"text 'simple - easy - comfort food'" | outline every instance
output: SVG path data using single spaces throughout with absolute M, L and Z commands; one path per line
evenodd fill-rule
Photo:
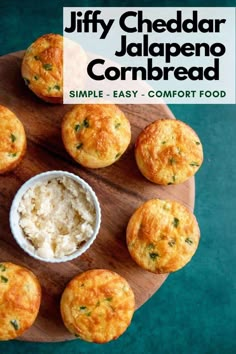
M 16 116 L 16 115 L 7 108 L 1 105 L 0 106 L 0 174 L 6 172 L 10 171 L 16 167 L 20 162 L 25 154 L 26 148 L 26 137 L 25 133 L 24 128 L 21 122 Z
M 62 136 L 65 147 L 68 152 L 77 162 L 85 167 L 92 168 L 99 168 L 108 166 L 112 164 L 120 158 L 127 148 L 131 139 L 131 130 L 129 121 L 121 110 L 116 106 L 112 104 L 83 104 L 76 106 L 69 112 L 65 115 L 62 125 Z
M 63 37 L 58 34 L 45 34 L 39 38 L 27 49 L 23 58 L 21 70 L 25 82 L 28 86 L 35 94 L 46 102 L 55 103 L 63 103 Z
M 0 340 L 6 340 L 13 339 L 19 336 L 33 324 L 35 320 L 39 310 L 41 299 L 41 288 L 37 278 L 31 271 L 21 266 L 8 262 L 2 262 L 0 265 L 0 320 Z
M 128 249 L 135 262 L 143 268 L 154 273 L 166 273 L 173 272 L 183 267 L 190 261 L 198 246 L 200 234 L 198 224 L 195 217 L 186 207 L 179 203 L 174 201 L 168 201 L 157 199 L 152 199 L 141 205 L 133 214 L 128 224 L 126 236 Z
M 126 330 L 130 323 L 134 312 L 135 304 L 134 295 L 132 290 L 126 280 L 115 272 L 103 269 L 95 269 L 83 273 L 72 279 L 64 290 L 61 300 L 61 312 L 64 323 L 68 330 L 77 337 L 90 342 L 103 343 L 110 341 L 117 338 Z
M 146 178 L 155 183 L 162 185 L 178 184 L 183 182 L 195 174 L 200 167 L 203 161 L 203 152 L 202 145 L 199 138 L 192 128 L 179 120 L 171 119 L 160 119 L 147 126 L 141 133 L 137 139 L 135 147 L 135 155 L 137 164 L 141 172 Z

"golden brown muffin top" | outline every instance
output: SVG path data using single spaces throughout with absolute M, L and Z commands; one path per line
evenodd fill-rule
M 61 312 L 64 323 L 69 331 L 78 337 L 89 342 L 104 343 L 117 338 L 124 332 L 130 323 L 132 318 L 135 306 L 134 294 L 126 280 L 116 273 L 108 270 L 100 269 L 96 269 L 87 271 L 73 278 L 64 290 L 61 300 Z
M 131 137 L 131 130 L 129 121 L 121 110 L 116 106 L 112 104 L 83 104 L 81 105 L 77 105 L 69 112 L 64 117 L 62 125 L 62 136 L 65 147 L 68 152 L 77 162 L 86 167 L 93 168 L 98 168 L 110 165 L 119 159 L 129 145 Z
M 26 138 L 24 128 L 20 120 L 16 117 L 14 113 L 4 106 L 0 105 L 0 174 L 11 170 L 19 163 L 23 156 L 25 152 L 26 148 Z
M 152 199 L 141 205 L 134 213 L 131 217 L 127 227 L 127 245 L 130 253 L 135 262 L 143 268 L 154 273 L 166 273 L 173 272 L 181 268 L 190 261 L 198 246 L 200 234 L 198 224 L 193 214 L 183 205 L 175 201 L 167 201 L 156 199 Z
M 19 336 L 33 324 L 38 313 L 41 299 L 41 287 L 35 275 L 30 270 L 15 264 L 8 262 L 2 262 L 0 265 L 0 316 L 1 320 L 0 331 L 0 340 L 7 340 L 15 338 Z
M 62 102 L 63 90 L 63 37 L 58 34 L 46 34 L 37 39 L 26 51 L 22 63 L 22 75 L 26 83 L 35 94 L 44 99 L 56 98 L 60 100 L 54 102 Z
M 202 145 L 199 138 L 192 128 L 179 120 L 169 119 L 159 119 L 146 127 L 139 136 L 136 142 L 135 151 L 135 155 L 138 167 L 144 176 L 151 181 L 158 184 L 165 185 L 182 183 L 197 172 L 203 161 L 203 152 Z

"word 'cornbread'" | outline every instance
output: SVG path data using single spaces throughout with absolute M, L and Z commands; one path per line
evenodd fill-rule
M 169 201 L 153 199 L 146 202 L 139 207 L 130 218 L 127 228 L 126 236 L 128 249 L 135 262 L 141 267 L 154 273 L 166 273 L 173 272 L 183 267 L 190 261 L 198 246 L 200 234 L 198 224 L 195 217 L 186 207 L 179 203 L 174 201 Z
M 26 137 L 24 128 L 20 120 L 16 116 L 16 115 L 7 108 L 1 105 L 0 106 L 0 174 L 10 171 L 16 167 L 20 162 L 25 154 L 26 148 Z
M 140 171 L 147 179 L 155 183 L 162 185 L 178 184 L 183 182 L 195 174 L 200 167 L 203 161 L 203 152 L 202 145 L 199 138 L 192 128 L 179 120 L 169 119 L 159 119 L 146 127 L 140 134 L 137 139 L 135 147 L 135 158 Z
M 129 121 L 121 110 L 116 106 L 112 104 L 83 104 L 81 105 L 77 105 L 65 115 L 62 125 L 62 138 L 66 149 L 71 156 L 80 164 L 85 167 L 92 168 L 99 168 L 108 166 L 112 164 L 120 158 L 127 148 L 131 139 L 131 130 Z
M 63 37 L 58 34 L 45 34 L 32 43 L 26 51 L 23 59 L 21 68 L 22 76 L 26 84 L 35 94 L 46 102 L 55 103 L 63 103 Z
M 61 300 L 61 312 L 64 323 L 68 330 L 76 336 L 86 341 L 100 343 L 104 343 L 117 338 L 126 330 L 130 323 L 132 318 L 135 306 L 134 294 L 126 280 L 116 273 L 108 270 L 100 269 L 96 269 L 87 271 L 77 276 L 71 280 L 63 292 Z
M 21 266 L 8 262 L 2 262 L 0 265 L 0 317 L 1 321 L 0 328 L 0 340 L 6 340 L 13 339 L 19 336 L 33 324 L 37 316 L 39 310 L 41 299 L 41 288 L 37 278 L 30 270 Z

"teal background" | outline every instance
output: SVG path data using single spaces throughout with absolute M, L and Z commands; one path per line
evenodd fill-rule
M 13 341 L 0 343 L 0 354 L 43 353 L 71 354 L 78 353 L 110 353 L 119 354 L 123 351 L 127 353 L 187 354 L 231 354 L 236 353 L 236 290 L 235 272 L 236 264 L 236 217 L 235 212 L 236 190 L 235 186 L 236 166 L 235 162 L 236 152 L 236 105 L 172 105 L 170 107 L 178 118 L 190 124 L 198 133 L 204 146 L 205 162 L 196 176 L 196 195 L 195 212 L 201 228 L 201 239 L 199 248 L 191 263 L 181 270 L 171 275 L 158 292 L 135 313 L 132 324 L 124 335 L 115 341 L 104 345 L 86 343 L 79 340 L 71 342 L 42 344 Z M 41 34 L 52 32 L 62 33 L 62 6 L 69 6 L 179 6 L 236 6 L 236 1 L 166 1 L 105 1 L 48 1 L 42 0 L 36 3 L 32 1 L 10 1 L 0 0 L 0 55 L 24 49 Z

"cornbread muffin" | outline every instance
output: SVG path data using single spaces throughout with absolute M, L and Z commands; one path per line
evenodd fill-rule
M 6 340 L 13 339 L 19 336 L 32 325 L 35 320 L 38 313 L 41 300 L 41 287 L 35 275 L 29 270 L 21 266 L 8 262 L 2 262 L 0 265 L 0 316 L 1 320 L 0 331 L 0 340 Z
M 134 294 L 126 280 L 116 273 L 105 269 L 96 269 L 87 271 L 77 276 L 71 280 L 63 292 L 61 300 L 61 312 L 64 323 L 68 330 L 76 336 L 86 341 L 100 343 L 104 343 L 117 338 L 126 330 L 130 323 L 132 318 L 135 306 Z
M 37 39 L 26 51 L 23 58 L 21 70 L 23 79 L 24 79 L 26 84 L 35 94 L 46 102 L 55 103 L 63 103 L 63 37 L 58 34 L 46 34 Z
M 77 105 L 69 112 L 65 116 L 62 123 L 62 137 L 65 147 L 68 152 L 77 162 L 85 167 L 92 168 L 99 168 L 108 166 L 117 161 L 127 148 L 131 139 L 131 130 L 129 121 L 121 110 L 116 106 L 112 104 L 80 104 L 82 105 Z
M 173 272 L 183 267 L 190 261 L 198 246 L 200 234 L 198 224 L 194 216 L 186 207 L 175 201 L 166 201 L 157 199 L 153 199 L 146 202 L 139 207 L 134 213 L 130 219 L 127 228 L 126 236 L 128 249 L 135 262 L 141 267 L 154 273 L 166 273 Z
M 203 149 L 199 138 L 192 128 L 180 121 L 172 119 L 161 119 L 152 123 L 145 128 L 138 137 L 135 146 L 135 158 L 140 171 L 147 179 L 155 183 L 162 185 L 178 184 L 183 182 L 195 174 L 200 167 L 203 161 Z
M 13 112 L 12 112 L 7 108 L 1 105 L 0 106 L 0 174 L 10 171 L 16 167 L 20 162 L 25 154 L 26 148 L 26 137 L 23 125 Z

